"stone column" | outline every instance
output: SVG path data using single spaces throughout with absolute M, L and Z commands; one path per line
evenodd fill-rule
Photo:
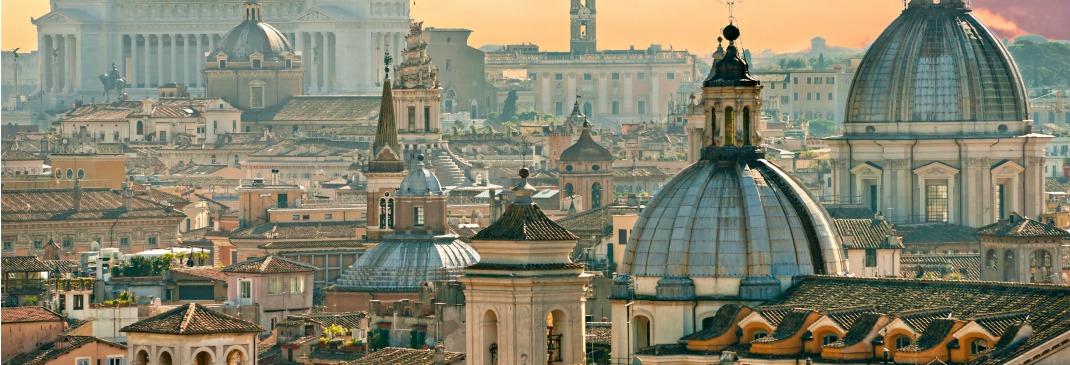
M 321 32 L 315 32 L 311 34 L 313 47 L 312 48 L 312 62 L 311 67 L 307 68 L 311 71 L 312 77 L 312 83 L 310 86 L 310 90 L 314 90 L 314 93 L 319 94 L 321 89 L 320 75 L 321 71 L 320 64 L 322 56 Z
M 39 61 L 40 67 L 41 81 L 40 85 L 42 92 L 52 92 L 52 80 L 53 76 L 52 71 L 52 56 L 51 58 L 52 40 L 50 35 L 40 35 L 39 38 L 40 59 Z
M 163 61 L 164 46 L 163 39 L 163 34 L 156 34 L 157 44 L 156 51 L 157 58 L 157 62 L 156 67 L 157 71 L 155 79 L 157 88 L 165 83 L 164 77 L 165 78 L 164 72 Z
M 144 65 L 144 75 L 141 79 L 141 87 L 147 89 L 152 87 L 152 60 L 151 54 L 152 50 L 152 35 L 148 34 L 142 34 L 141 38 L 144 42 L 143 49 L 142 49 L 144 56 L 141 60 Z
M 188 34 L 183 34 L 179 36 L 182 40 L 183 45 L 181 55 L 177 59 L 181 68 L 181 77 L 182 83 L 188 87 L 192 87 L 192 80 L 190 79 L 191 73 L 190 71 L 192 58 L 190 54 L 191 49 L 190 44 L 192 36 Z
M 65 36 L 61 35 L 53 36 L 57 41 L 55 45 L 55 49 L 58 50 L 55 60 L 56 64 L 55 87 L 57 91 L 66 92 L 66 74 L 65 70 L 67 57 L 66 42 Z
M 324 47 L 323 52 L 323 91 L 328 93 L 332 85 L 333 74 L 331 71 L 333 52 L 333 48 L 331 45 L 331 33 L 326 31 L 323 35 L 323 41 Z
M 141 79 L 137 76 L 138 70 L 137 41 L 137 35 L 131 33 L 128 37 L 130 41 L 130 61 L 126 77 L 128 82 L 131 86 L 136 88 L 138 83 Z
M 67 88 L 68 91 L 73 91 L 78 85 L 79 72 L 78 67 L 79 65 L 77 51 L 77 38 L 73 34 L 67 35 L 68 43 L 67 41 L 69 51 L 68 56 L 68 66 L 69 74 Z
M 620 102 L 619 110 L 621 115 L 628 114 L 634 108 L 635 100 L 633 90 L 633 78 L 623 71 L 620 75 L 622 87 L 622 92 L 623 96 Z M 655 79 L 657 76 L 656 72 L 651 72 L 650 77 Z
M 647 105 L 647 112 L 651 115 L 656 115 L 660 113 L 660 96 L 659 98 L 660 91 L 659 87 L 660 85 L 659 78 L 653 72 L 650 77 L 651 87 L 651 93 L 649 101 L 649 105 Z M 760 114 L 752 117 L 753 119 L 752 123 L 760 123 Z M 744 131 L 744 134 L 751 133 L 748 131 Z
M 177 70 L 180 64 L 181 57 L 177 56 L 177 42 L 175 34 L 169 34 L 168 36 L 170 43 L 169 65 L 170 71 L 170 80 L 167 82 L 173 82 L 178 83 L 182 82 L 178 78 Z
M 592 111 L 597 110 L 598 113 L 603 114 L 607 114 L 608 94 L 609 94 L 608 87 L 607 72 L 597 72 L 598 82 L 598 91 L 596 95 L 590 99 L 595 100 L 595 105 L 592 109 Z

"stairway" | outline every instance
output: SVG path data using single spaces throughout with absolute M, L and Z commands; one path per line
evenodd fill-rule
M 439 179 L 441 184 L 445 186 L 466 186 L 468 182 L 464 172 L 454 161 L 445 150 L 439 149 L 433 153 L 432 168 Z

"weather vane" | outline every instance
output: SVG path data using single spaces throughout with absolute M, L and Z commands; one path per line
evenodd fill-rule
M 723 4 L 727 5 L 729 13 L 729 21 L 730 23 L 734 22 L 735 19 L 734 14 L 734 6 L 738 3 L 742 2 L 744 0 L 717 0 L 722 4 Z

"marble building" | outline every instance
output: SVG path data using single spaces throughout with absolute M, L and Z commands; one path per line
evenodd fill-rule
M 861 203 L 872 210 L 881 211 L 893 222 L 945 222 L 974 227 L 986 225 L 1015 212 L 1031 216 L 1043 213 L 1045 146 L 1053 136 L 1033 133 L 1033 121 L 1029 119 L 1027 97 L 1018 68 L 1002 43 L 975 17 L 963 0 L 935 2 L 914 0 L 877 39 L 862 60 L 848 96 L 844 135 L 827 139 L 831 149 L 833 195 L 841 202 Z M 948 29 L 946 36 L 935 39 L 917 29 Z
M 79 98 L 103 97 L 101 85 L 97 78 L 114 60 L 130 85 L 127 91 L 132 99 L 155 95 L 158 86 L 173 82 L 189 85 L 191 94 L 197 95 L 203 92 L 205 82 L 201 74 L 205 54 L 219 47 L 223 34 L 232 28 L 234 19 L 243 13 L 243 0 L 221 0 L 160 1 L 132 0 L 89 2 L 77 0 L 53 0 L 49 13 L 32 20 L 37 27 L 39 48 L 51 56 L 38 57 L 41 89 L 50 99 L 50 106 Z M 317 0 L 262 0 L 263 18 L 281 31 L 303 58 L 306 70 L 304 83 L 307 94 L 370 94 L 377 90 L 383 72 L 376 67 L 386 51 L 402 49 L 409 24 L 409 2 L 401 0 Z

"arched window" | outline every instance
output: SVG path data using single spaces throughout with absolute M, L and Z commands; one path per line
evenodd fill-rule
M 566 183 L 564 187 L 564 193 L 566 197 L 570 197 L 574 196 L 575 190 L 574 192 L 574 187 L 572 183 Z
M 985 268 L 992 270 L 997 270 L 999 265 L 998 260 L 998 256 L 995 249 L 989 249 L 986 253 L 985 264 Z
M 168 352 L 165 352 L 161 353 L 158 360 L 160 360 L 155 364 L 162 365 L 173 365 L 173 360 L 171 354 Z
M 1053 269 L 1053 261 L 1051 253 L 1046 250 L 1035 250 L 1030 260 L 1032 277 L 1030 282 L 1039 283 L 1049 283 L 1053 282 L 1053 277 L 1056 273 Z
M 970 342 L 970 356 L 977 356 L 989 349 L 988 341 L 984 339 L 976 339 Z
M 710 114 L 710 121 L 709 119 L 711 135 L 712 140 L 716 140 L 718 135 L 719 131 L 718 125 L 716 121 L 716 109 L 711 107 Z
M 702 320 L 702 325 L 701 329 L 704 330 L 712 326 L 715 319 L 715 317 L 707 317 Z
M 591 201 L 588 205 L 593 209 L 601 207 L 602 193 L 602 187 L 600 183 L 596 182 L 591 185 Z
M 144 134 L 144 126 L 142 121 L 138 120 L 135 125 L 136 135 L 140 136 Z
M 394 198 L 387 198 L 387 228 L 392 229 L 394 228 L 394 217 L 395 219 L 394 210 Z
M 382 197 L 379 201 L 379 229 L 387 229 L 386 206 L 386 199 Z
M 586 116 L 592 116 L 593 108 L 591 103 L 590 102 L 586 102 L 583 107 L 583 111 Z
M 562 334 L 565 330 L 564 326 L 566 322 L 565 313 L 559 310 L 556 310 L 547 315 L 547 358 L 550 363 L 559 362 L 563 361 L 562 355 L 563 351 L 562 347 L 568 345 L 568 343 Z
M 834 334 L 828 334 L 822 337 L 822 341 L 823 345 L 828 345 L 839 340 L 839 339 L 838 335 Z
M 194 365 L 211 365 L 212 361 L 211 354 L 205 351 L 201 351 L 195 356 L 194 361 Z
M 724 109 L 725 117 L 725 145 L 735 145 L 735 139 L 736 129 L 734 125 L 734 111 L 732 107 L 728 107 Z
M 482 321 L 482 327 L 483 347 L 487 351 L 484 355 L 484 365 L 498 365 L 498 347 L 497 343 L 498 339 L 498 323 L 496 314 L 492 311 L 488 310 L 484 314 Z
M 906 335 L 898 336 L 895 340 L 895 349 L 901 349 L 911 345 L 913 341 L 912 341 L 911 337 Z
M 650 336 L 652 331 L 650 319 L 644 316 L 640 315 L 633 318 L 632 323 L 633 326 L 632 333 L 635 337 L 633 343 L 633 351 L 636 350 L 645 348 L 650 346 Z
M 752 145 L 751 136 L 751 122 L 750 111 L 749 107 L 744 107 L 743 112 L 742 121 L 743 145 Z
M 1013 282 L 1017 282 L 1018 280 L 1015 256 L 1014 252 L 1010 250 L 1006 250 L 1004 255 L 1003 274 L 1003 281 Z
M 226 365 L 244 365 L 244 357 L 243 353 L 239 350 L 235 349 L 230 352 L 227 356 L 226 361 Z

